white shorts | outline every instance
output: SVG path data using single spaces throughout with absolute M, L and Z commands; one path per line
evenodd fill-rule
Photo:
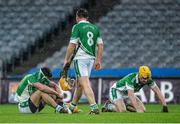
M 87 76 L 90 77 L 91 71 L 93 67 L 94 61 L 94 59 L 77 59 L 79 60 L 74 60 L 74 64 L 75 72 L 77 77 Z
M 111 102 L 115 102 L 116 100 L 123 99 L 124 100 L 128 98 L 128 96 L 126 95 L 121 91 L 115 88 L 114 87 L 115 84 L 110 88 L 109 93 L 109 97 Z
M 29 105 L 24 105 L 24 103 L 20 103 L 18 104 L 19 112 L 22 113 L 28 113 L 26 114 L 31 113 L 32 113 L 29 107 Z

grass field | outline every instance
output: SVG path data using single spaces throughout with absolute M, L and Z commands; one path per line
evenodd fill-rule
M 54 113 L 54 109 L 47 107 L 41 112 L 37 114 L 21 114 L 18 112 L 17 105 L 13 105 L 8 104 L 4 105 L 0 105 L 0 123 L 82 123 L 80 122 L 87 123 L 137 123 L 143 122 L 150 123 L 173 123 L 177 122 L 180 123 L 180 105 L 169 105 L 169 113 L 160 113 L 161 107 L 160 105 L 146 105 L 147 111 L 146 113 L 128 113 L 130 112 L 124 113 L 102 113 L 99 115 L 88 115 L 89 108 L 88 105 L 82 105 L 78 106 L 84 111 L 82 113 L 69 115 L 64 114 L 60 114 Z

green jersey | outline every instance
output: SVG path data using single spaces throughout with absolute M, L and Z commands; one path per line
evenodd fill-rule
M 24 77 L 21 81 L 18 87 L 16 93 L 16 97 L 18 98 L 16 98 L 19 102 L 23 102 L 28 100 L 31 94 L 33 93 L 37 90 L 34 86 L 33 88 L 33 84 L 38 82 L 44 84 L 44 85 L 48 85 L 50 82 L 44 75 L 41 70 L 40 71 L 33 74 L 29 74 Z
M 115 83 L 111 88 L 115 89 L 120 91 L 126 95 L 127 95 L 129 89 L 134 90 L 134 92 L 138 92 L 143 86 L 147 85 L 151 87 L 152 88 L 156 86 L 156 83 L 151 79 L 148 80 L 147 84 L 143 84 L 139 82 L 138 75 L 137 73 L 131 73 L 129 74 Z
M 101 37 L 100 38 L 100 33 L 98 27 L 94 25 L 87 21 L 80 21 L 78 24 L 74 25 L 72 29 L 70 43 L 79 44 L 80 42 L 80 47 L 76 54 L 75 59 L 80 59 L 95 58 L 96 54 L 96 48 L 97 44 L 99 44 L 103 43 Z

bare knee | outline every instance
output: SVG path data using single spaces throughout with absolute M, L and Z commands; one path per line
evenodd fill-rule
M 119 112 L 126 112 L 126 107 L 123 100 L 118 100 L 114 102 L 114 103 L 116 107 L 116 111 Z
M 124 108 L 123 106 L 122 111 L 122 112 L 126 112 L 127 111 L 125 106 Z
M 146 112 L 146 109 L 144 105 L 142 108 L 143 113 L 144 112 Z
M 42 91 L 39 90 L 35 91 L 32 95 L 31 93 L 30 99 L 33 103 L 35 106 L 39 106 L 39 105 L 42 100 Z
M 42 91 L 38 90 L 37 89 L 35 93 L 38 95 L 41 95 Z
M 42 97 L 44 96 L 48 96 L 47 95 L 53 97 L 51 98 L 56 97 L 52 95 L 52 96 L 50 94 L 43 92 L 39 90 L 37 90 L 39 95 Z
M 32 101 L 33 100 L 40 99 L 42 92 L 43 91 L 37 90 L 33 93 L 32 93 L 30 97 Z
M 83 88 L 85 87 L 89 87 L 90 85 L 88 77 L 84 76 L 86 77 L 80 77 L 78 80 L 77 86 L 79 86 Z
M 124 107 L 120 107 L 122 108 L 118 108 L 118 112 L 126 112 L 126 108 Z

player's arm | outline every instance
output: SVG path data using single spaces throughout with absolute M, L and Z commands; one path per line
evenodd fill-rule
M 96 58 L 94 64 L 94 68 L 97 70 L 101 69 L 101 61 L 103 53 L 103 41 L 101 37 L 99 29 L 98 28 L 97 41 L 97 49 Z
M 157 96 L 159 100 L 163 107 L 162 111 L 164 112 L 168 112 L 167 103 L 166 105 L 165 99 L 160 90 L 158 86 L 157 85 L 155 86 L 152 88 L 151 88 Z
M 129 97 L 130 102 L 134 108 L 135 108 L 136 112 L 142 112 L 139 108 L 138 110 L 138 106 L 134 92 L 134 86 L 132 81 L 131 83 L 131 78 L 129 77 L 127 77 L 125 78 L 126 82 L 126 86 L 128 94 L 128 99 Z
M 78 45 L 79 34 L 79 30 L 77 25 L 74 25 L 71 31 L 71 35 L 69 44 L 67 48 L 65 57 L 64 61 L 64 65 L 65 67 L 66 63 L 70 61 L 70 58 L 74 51 L 74 48 L 75 50 L 77 43 Z
M 65 57 L 64 62 L 64 66 L 68 61 L 69 63 L 70 56 L 71 56 L 73 52 L 76 47 L 76 44 L 72 43 L 69 43 L 68 47 L 67 48 Z
M 101 44 L 97 44 L 97 52 L 94 66 L 96 70 L 99 70 L 101 67 L 101 61 L 103 53 L 103 43 L 99 43 Z
M 135 108 L 136 112 L 141 112 L 138 108 L 137 102 L 135 97 L 134 90 L 132 89 L 128 89 L 128 97 L 130 101 L 131 102 L 133 107 Z
M 36 83 L 31 84 L 37 89 L 48 94 L 52 94 L 57 96 L 60 97 L 62 96 L 59 96 L 58 92 L 57 92 L 51 88 L 38 82 Z
M 49 86 L 53 88 L 59 95 L 60 96 L 62 96 L 63 98 L 62 91 L 60 88 L 55 82 L 51 81 L 49 84 Z

